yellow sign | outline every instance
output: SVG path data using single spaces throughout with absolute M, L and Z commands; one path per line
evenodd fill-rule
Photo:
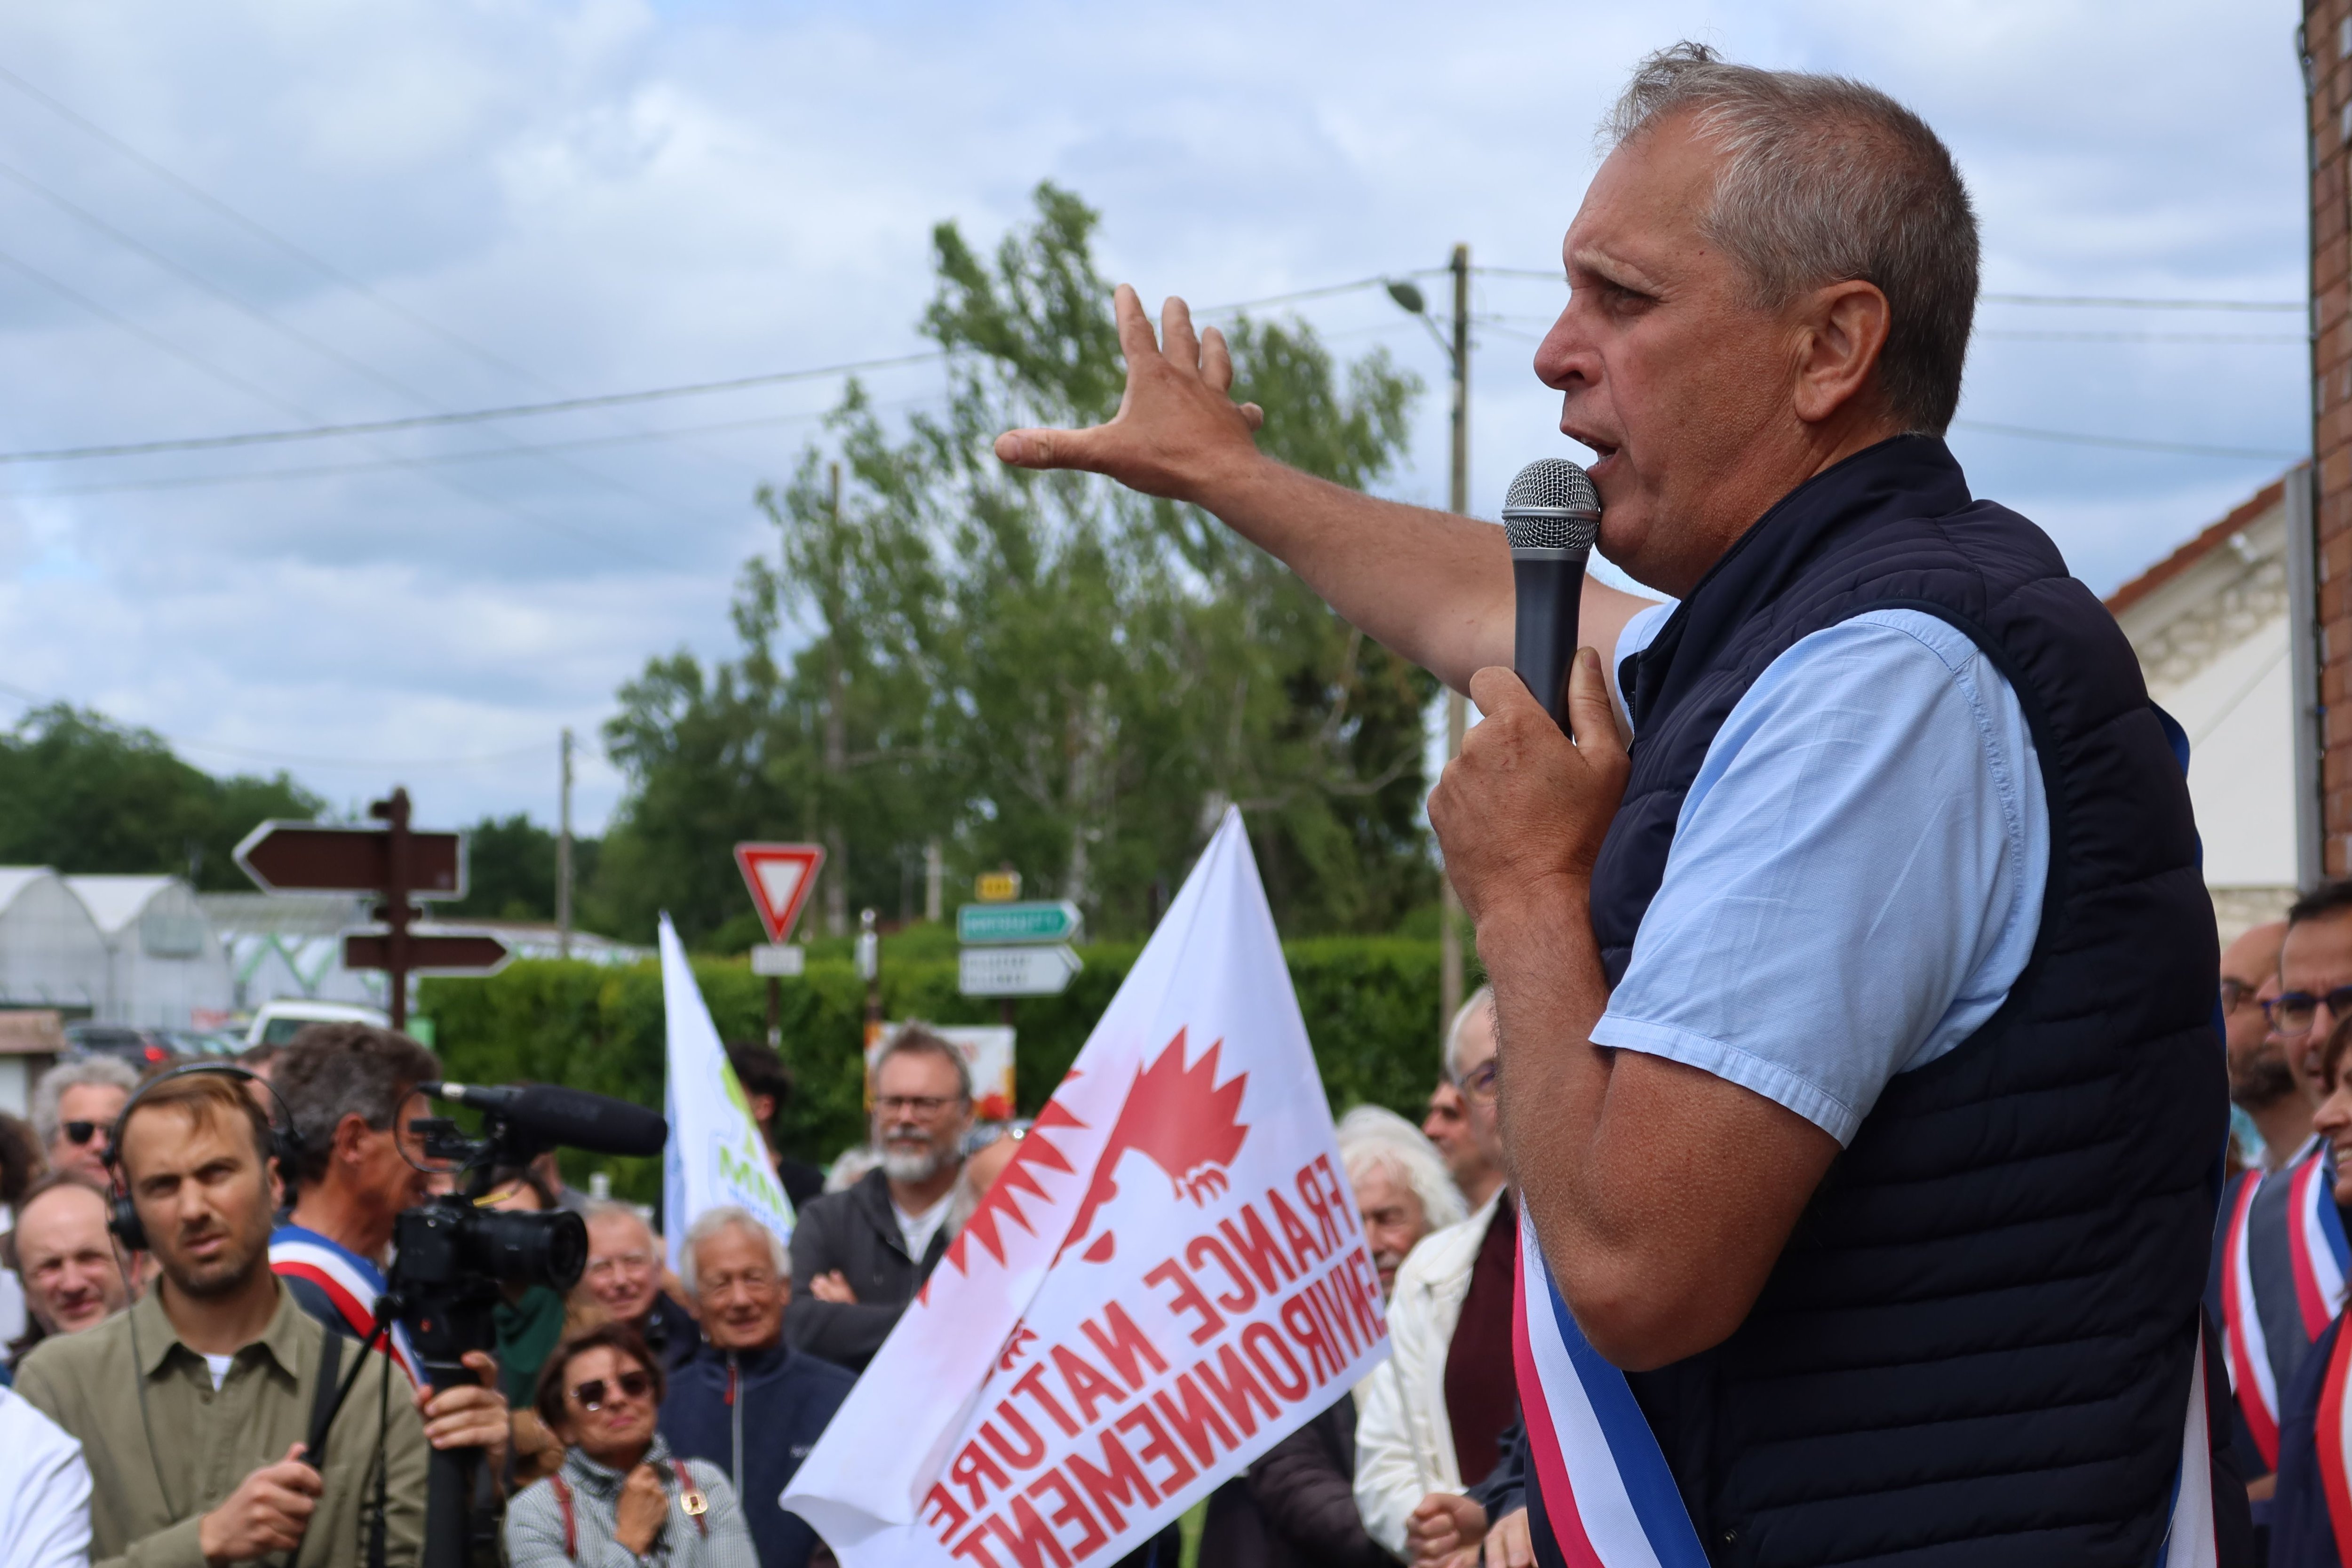
M 1013 901 L 1020 897 L 1022 879 L 1018 871 L 1004 870 L 981 873 L 974 879 L 975 898 L 982 902 L 994 903 Z

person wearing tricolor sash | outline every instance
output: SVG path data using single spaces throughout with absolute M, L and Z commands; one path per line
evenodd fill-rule
M 2220 1561 L 2246 1547 L 2243 1485 L 2214 1468 L 2200 1325 L 2229 1105 L 2211 988 L 2220 953 L 2185 783 L 2186 735 L 2151 701 L 2128 643 L 2040 528 L 1974 492 L 1942 436 L 1956 411 L 1978 288 L 1976 217 L 1952 154 L 1916 113 L 1848 79 L 1741 68 L 1688 43 L 1645 60 L 1603 129 L 1608 152 L 1563 241 L 1568 303 L 1535 354 L 1538 378 L 1563 394 L 1560 430 L 1592 453 L 1601 554 L 1672 605 L 1587 582 L 1564 730 L 1514 672 L 1515 575 L 1503 530 L 1326 485 L 1256 450 L 1260 409 L 1232 401 L 1232 352 L 1171 300 L 1156 339 L 1131 289 L 1117 298 L 1129 384 L 1117 418 L 1089 431 L 1011 430 L 996 451 L 1011 466 L 1085 468 L 1205 510 L 1284 560 L 1359 627 L 1468 692 L 1485 715 L 1431 798 L 1431 816 L 1497 997 L 1504 1140 L 1521 1197 L 1517 1361 L 1539 1558 L 1610 1564 L 2144 1564 Z
M 2274 1568 L 2341 1568 L 2352 1559 L 2352 1426 L 2347 1426 L 2347 1394 L 2352 1392 L 2352 1336 L 2346 1335 L 2340 1300 L 2337 1311 L 2312 1342 L 2289 1382 L 2279 1387 L 2275 1444 L 2276 1488 L 2270 1512 L 2268 1563 Z M 2352 1076 L 2345 1058 L 2352 1050 L 2352 1018 L 2333 1023 L 2310 1065 L 2325 1096 L 2314 1119 L 2317 1134 L 2335 1155 L 2326 1166 L 2322 1195 L 2341 1231 L 2340 1205 L 2352 1202 L 2352 1174 L 2342 1174 L 2352 1153 Z M 2323 1168 L 2316 1159 L 2305 1163 L 2309 1170 Z
M 2335 884 L 2298 900 L 2285 921 L 2252 929 L 2233 942 L 2222 955 L 2221 997 L 2232 1100 L 2254 1118 L 2263 1136 L 2264 1163 L 2232 1176 L 2223 1190 L 2210 1290 L 2222 1334 L 2237 1422 L 2236 1442 L 2252 1475 L 2249 1490 L 2257 1529 L 2265 1526 L 2280 1447 L 2281 1397 L 2293 1383 L 2310 1348 L 2344 1304 L 2347 1267 L 2352 1257 L 2336 1205 L 2334 1161 L 2326 1139 L 2312 1132 L 2314 1108 L 2319 1097 L 2313 1024 L 2332 987 L 2352 977 L 2352 884 Z M 2281 994 L 2285 943 L 2292 937 L 2299 987 L 2292 995 Z

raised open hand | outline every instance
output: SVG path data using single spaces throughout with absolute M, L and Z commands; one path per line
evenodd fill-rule
M 1017 429 L 998 437 L 993 449 L 1011 467 L 1076 469 L 1104 474 L 1134 489 L 1174 500 L 1202 502 L 1223 475 L 1255 456 L 1254 434 L 1263 424 L 1263 411 L 1254 404 L 1235 405 L 1229 396 L 1234 373 L 1231 353 L 1221 332 L 1214 326 L 1196 334 L 1185 300 L 1171 297 L 1163 306 L 1160 334 L 1156 338 L 1134 288 L 1121 283 L 1115 291 L 1115 313 L 1128 375 L 1119 409 L 1106 425 L 1077 430 Z

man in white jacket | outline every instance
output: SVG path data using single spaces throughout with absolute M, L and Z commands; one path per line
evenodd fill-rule
M 0 1387 L 0 1561 L 14 1568 L 88 1568 L 91 1537 L 89 1510 L 91 1482 L 79 1444 L 36 1407 L 7 1387 Z
M 1391 1358 L 1370 1376 L 1359 1426 L 1355 1497 L 1370 1535 L 1400 1556 L 1409 1556 L 1408 1528 L 1417 1507 L 1433 1493 L 1457 1493 L 1484 1478 L 1495 1462 L 1496 1439 L 1516 1410 L 1509 1336 L 1516 1215 L 1510 1188 L 1498 1189 L 1466 1220 L 1431 1235 L 1415 1247 L 1399 1271 L 1389 1311 Z M 1495 1098 L 1492 994 L 1483 987 L 1465 1004 L 1452 1024 L 1449 1059 L 1468 1115 L 1471 1131 L 1500 1169 L 1502 1159 Z

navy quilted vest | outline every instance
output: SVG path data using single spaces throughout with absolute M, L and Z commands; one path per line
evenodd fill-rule
M 1942 441 L 1899 437 L 1849 458 L 1789 494 L 1740 539 L 1621 675 L 1636 729 L 1629 788 L 1595 867 L 1591 915 L 1612 983 L 1622 976 L 1642 917 L 1661 880 L 1682 800 L 1723 720 L 1771 660 L 1804 636 L 1874 608 L 1915 607 L 1965 630 L 2012 683 L 2034 734 L 2051 814 L 2052 868 L 2034 954 L 1997 1016 L 1945 1058 L 1893 1079 L 1816 1194 L 1750 1315 L 1727 1342 L 1696 1358 L 1631 1379 L 1711 1556 L 1723 1564 L 2098 1564 L 2146 1568 L 2162 1536 L 2180 1443 L 2227 1110 L 2223 1059 L 2211 1026 L 2218 944 L 2182 774 L 2126 637 L 2037 527 L 2000 506 L 1975 500 Z

